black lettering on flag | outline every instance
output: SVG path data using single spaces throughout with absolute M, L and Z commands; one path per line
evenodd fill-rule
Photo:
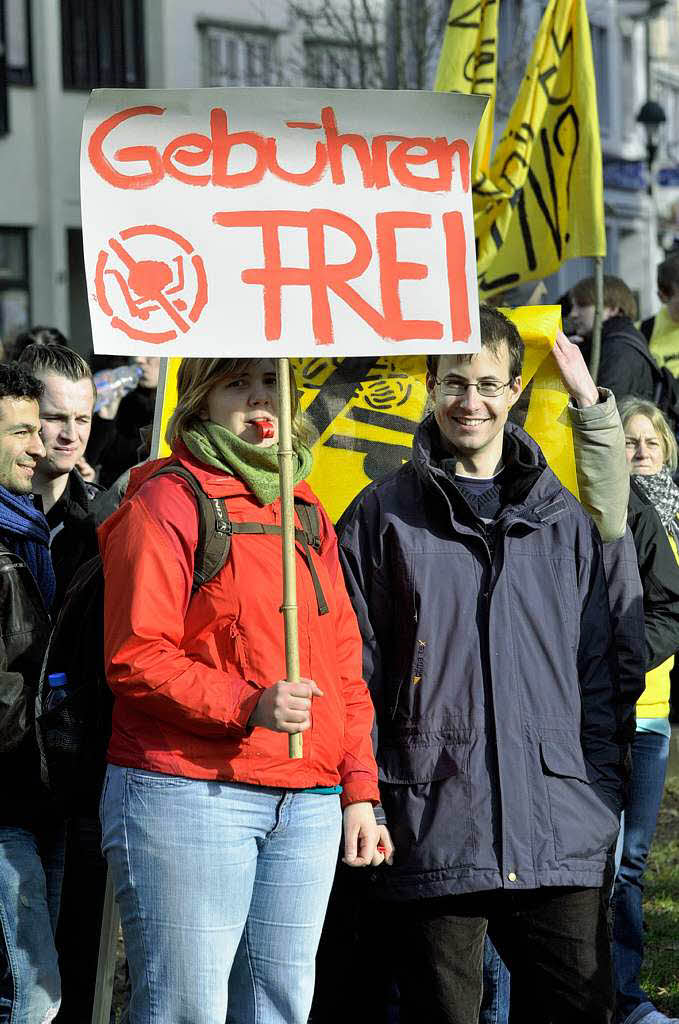
M 451 28 L 476 29 L 480 28 L 482 16 L 487 8 L 495 5 L 498 0 L 479 0 L 464 11 L 449 20 L 447 25 Z
M 341 415 L 354 396 L 361 381 L 365 379 L 378 361 L 378 357 L 370 358 L 346 358 L 336 365 L 334 372 L 329 376 L 305 411 L 306 415 L 311 421 L 320 437 L 332 422 Z
M 410 459 L 412 449 L 408 446 L 396 445 L 386 442 L 369 440 L 365 438 L 334 434 L 324 443 L 324 447 L 365 453 L 363 468 L 365 475 L 372 481 L 378 480 L 389 473 L 401 467 L 404 462 Z
M 549 141 L 545 128 L 540 130 L 540 142 L 542 147 L 547 177 L 553 208 L 553 218 L 550 213 L 544 197 L 541 185 L 537 177 L 529 166 L 528 172 L 528 179 L 533 190 L 536 200 L 551 234 L 559 260 L 562 256 L 562 241 L 559 218 L 557 191 Z
M 560 115 L 557 121 L 554 129 L 553 138 L 554 144 L 559 155 L 564 157 L 565 153 L 561 139 L 561 129 L 568 119 L 571 121 L 573 128 L 575 141 L 570 154 L 570 162 L 567 181 L 567 189 L 568 207 L 570 212 L 570 193 L 572 172 L 577 152 L 579 147 L 580 135 L 580 126 L 578 114 L 574 106 L 571 103 Z M 568 235 L 565 240 L 568 241 Z

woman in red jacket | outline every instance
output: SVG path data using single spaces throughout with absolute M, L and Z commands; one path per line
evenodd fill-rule
M 321 535 L 319 551 L 297 544 L 297 580 L 301 684 L 286 683 L 282 616 L 281 540 L 276 532 L 234 534 L 227 563 L 214 579 L 195 590 L 192 585 L 199 526 L 198 504 L 188 483 L 176 474 L 151 477 L 159 463 L 134 470 L 123 505 L 99 530 L 105 574 L 105 643 L 109 682 L 116 696 L 107 776 L 102 799 L 103 846 L 115 880 L 132 982 L 130 1024 L 165 1021 L 182 1024 L 306 1024 L 313 990 L 314 959 L 335 865 L 343 806 L 345 862 L 358 866 L 375 864 L 392 851 L 387 833 L 376 825 L 372 807 L 379 799 L 371 742 L 372 706 L 361 672 L 361 641 L 339 568 L 335 532 L 305 479 L 312 465 L 297 413 L 294 431 L 296 502 L 316 506 Z M 281 526 L 277 460 L 277 400 L 275 372 L 272 360 L 195 359 L 182 361 L 178 377 L 178 406 L 168 428 L 172 459 L 195 475 L 210 498 L 223 498 L 232 522 Z M 303 758 L 288 758 L 288 733 L 304 732 Z

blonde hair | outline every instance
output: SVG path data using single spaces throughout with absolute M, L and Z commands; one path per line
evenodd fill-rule
M 674 474 L 678 464 L 678 455 L 677 442 L 673 432 L 663 412 L 652 402 L 632 397 L 628 397 L 619 403 L 619 409 L 624 429 L 629 421 L 636 415 L 642 415 L 650 421 L 656 433 L 660 437 L 664 451 L 664 463 Z
M 180 364 L 177 376 L 178 401 L 173 414 L 168 423 L 165 438 L 171 448 L 200 417 L 200 413 L 205 407 L 209 393 L 215 385 L 225 379 L 238 376 L 247 370 L 252 364 L 261 361 L 256 359 L 195 358 L 183 358 Z M 292 404 L 292 430 L 293 444 L 311 445 L 313 438 L 313 432 L 309 426 L 301 410 L 293 368 L 290 363 L 290 369 Z

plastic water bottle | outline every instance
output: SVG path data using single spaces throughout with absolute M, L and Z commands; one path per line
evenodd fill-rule
M 52 710 L 65 700 L 68 695 L 67 683 L 68 683 L 66 672 L 50 673 L 47 680 L 50 690 L 45 703 L 45 710 L 48 711 Z
M 111 369 L 106 369 L 99 371 L 93 375 L 93 381 L 95 385 L 97 394 L 94 409 L 95 413 L 103 407 L 118 401 L 126 394 L 132 391 L 137 387 L 143 372 L 142 368 L 134 363 Z

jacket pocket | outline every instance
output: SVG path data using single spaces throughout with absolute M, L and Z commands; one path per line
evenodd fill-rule
M 581 750 L 573 745 L 573 740 L 540 740 L 541 764 L 547 792 L 557 860 L 596 858 L 601 861 L 617 836 L 620 824 L 619 818 L 607 805 L 590 782 Z
M 570 645 L 573 650 L 577 650 L 579 639 L 579 618 L 574 617 L 574 609 L 581 607 L 577 595 L 577 587 L 574 574 L 574 568 L 571 560 L 557 559 L 558 560 L 548 559 L 554 581 L 561 611 L 561 619 Z
M 377 755 L 380 790 L 388 825 L 396 846 L 395 865 L 414 873 L 469 866 L 476 861 L 477 846 L 471 811 L 470 773 L 469 768 L 470 742 L 445 742 L 380 747 Z

